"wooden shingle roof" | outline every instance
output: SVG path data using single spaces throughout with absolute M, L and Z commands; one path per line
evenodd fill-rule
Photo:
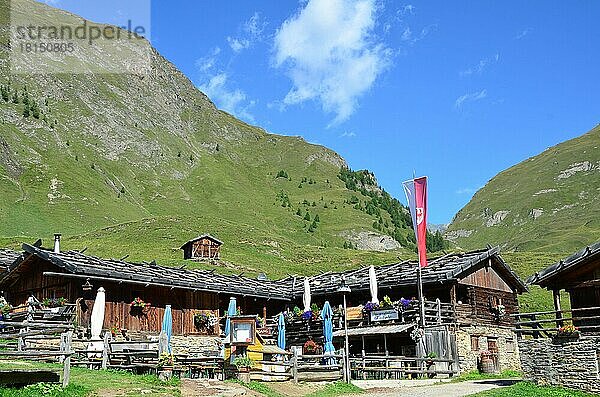
M 196 237 L 188 241 L 181 246 L 180 249 L 182 249 L 187 245 L 191 243 L 195 242 L 202 239 L 209 239 L 218 244 L 221 245 L 224 243 L 218 239 L 214 237 L 209 234 L 203 234 L 201 235 Z
M 7 270 L 15 261 L 21 257 L 21 253 L 12 250 L 6 249 L 0 249 L 0 274 L 1 274 Z
M 579 267 L 590 263 L 590 261 L 600 257 L 600 241 L 599 241 L 591 245 L 587 246 L 568 257 L 559 261 L 540 271 L 535 273 L 525 281 L 529 284 L 533 284 L 545 287 L 549 286 L 551 283 L 562 275 L 572 271 Z
M 519 277 L 510 268 L 499 255 L 499 247 L 463 253 L 453 253 L 429 260 L 428 266 L 422 269 L 422 279 L 424 284 L 442 283 L 460 279 L 472 271 L 483 262 L 492 259 L 496 269 L 506 282 L 516 291 L 520 293 L 527 291 L 527 287 Z M 369 290 L 369 266 L 358 269 L 342 272 L 330 272 L 308 278 L 311 288 L 311 294 L 318 295 L 329 294 L 336 291 L 340 284 L 343 275 L 346 279 L 346 285 L 353 290 Z M 418 262 L 414 261 L 404 261 L 398 263 L 380 266 L 374 266 L 379 288 L 383 288 L 403 286 L 416 286 Z M 294 296 L 301 296 L 303 292 L 303 277 L 291 277 L 278 281 L 292 292 Z
M 260 281 L 238 275 L 224 275 L 205 270 L 191 270 L 180 268 L 161 266 L 154 263 L 133 263 L 115 259 L 104 259 L 74 251 L 56 253 L 26 244 L 22 244 L 26 254 L 32 255 L 49 262 L 62 269 L 69 274 L 94 279 L 112 280 L 117 282 L 152 285 L 185 289 L 196 291 L 203 291 L 282 300 L 289 300 L 289 295 L 283 291 L 272 281 Z M 10 268 L 11 273 L 19 265 L 18 261 Z

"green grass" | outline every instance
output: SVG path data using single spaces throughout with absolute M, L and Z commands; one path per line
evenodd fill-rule
M 313 392 L 306 397 L 333 397 L 342 395 L 355 394 L 359 394 L 363 392 L 362 389 L 354 385 L 339 381 L 334 383 L 326 385 L 323 389 Z
M 593 397 L 598 395 L 569 389 L 558 387 L 552 387 L 538 386 L 529 382 L 519 382 L 514 385 L 473 394 L 472 396 L 485 397 Z
M 519 378 L 522 376 L 521 372 L 513 370 L 505 370 L 498 374 L 487 374 L 474 370 L 460 375 L 451 379 L 453 383 L 467 381 L 475 380 L 494 379 L 500 379 Z
M 260 382 L 256 381 L 250 381 L 249 383 L 245 383 L 241 381 L 233 379 L 225 381 L 230 382 L 237 383 L 244 386 L 249 389 L 259 393 L 267 397 L 284 397 L 283 395 L 269 387 L 267 383 Z
M 468 230 L 472 231 L 469 237 L 457 239 L 459 245 L 466 248 L 476 248 L 488 243 L 501 245 L 506 248 L 521 251 L 552 252 L 573 252 L 589 244 L 600 240 L 600 197 L 597 193 L 600 183 L 596 169 L 574 171 L 566 177 L 563 171 L 571 169 L 574 164 L 580 164 L 586 161 L 594 167 L 600 162 L 600 127 L 596 126 L 589 132 L 577 138 L 561 143 L 498 174 L 487 183 L 457 215 L 448 230 Z M 486 226 L 486 221 L 499 211 L 510 211 L 498 225 Z M 532 214 L 532 209 L 540 209 L 544 212 L 534 220 Z
M 166 396 L 179 397 L 181 393 L 179 388 L 180 380 L 175 378 L 168 382 L 163 382 L 153 375 L 135 375 L 129 372 L 113 370 L 91 370 L 83 368 L 73 367 L 71 371 L 70 384 L 63 394 L 54 388 L 50 389 L 50 396 L 61 395 L 59 396 L 76 397 L 94 395 L 101 391 L 108 391 L 121 393 L 125 395 L 138 395 L 143 394 L 150 397 Z M 40 368 L 44 368 L 60 370 L 62 366 L 55 364 L 38 363 L 23 361 L 12 361 L 10 362 L 0 362 L 0 368 L 5 369 Z M 36 386 L 23 389 L 0 388 L 0 396 L 19 397 L 30 397 L 41 395 Z
M 51 82 L 28 75 L 9 76 L 7 68 L 0 70 L 0 83 L 23 92 L 26 85 L 29 97 L 42 105 L 44 115 L 57 125 L 22 117 L 23 104 L 0 102 L 5 121 L 0 128 L 0 161 L 0 244 L 17 248 L 23 243 L 43 238 L 46 246 L 52 245 L 52 233 L 62 232 L 65 248 L 88 248 L 88 254 L 117 258 L 130 255 L 129 260 L 153 260 L 167 264 L 181 264 L 180 244 L 202 233 L 210 233 L 224 241 L 222 270 L 279 276 L 291 273 L 317 273 L 332 266 L 342 269 L 367 264 L 387 263 L 413 254 L 407 251 L 375 253 L 344 249 L 342 233 L 354 230 L 375 231 L 372 224 L 380 219 L 346 203 L 354 196 L 358 197 L 363 208 L 369 198 L 348 189 L 338 176 L 343 160 L 329 149 L 309 143 L 298 137 L 269 134 L 220 111 L 183 75 L 164 59 L 156 57 L 155 68 L 161 71 L 159 78 L 136 79 L 128 75 L 59 75 Z M 22 7 L 32 24 L 61 19 L 61 25 L 80 25 L 77 17 L 63 14 L 35 1 L 24 1 Z M 309 233 L 310 222 L 296 215 L 297 210 L 320 218 L 317 229 Z M 84 61 L 108 62 L 96 53 L 83 53 Z M 385 224 L 392 220 L 385 210 L 380 217 Z M 282 169 L 290 178 L 276 178 Z M 6 17 L 6 9 L 0 9 L 0 17 Z M 111 63 L 128 62 L 117 57 Z M 410 234 L 412 230 L 402 229 L 401 233 Z

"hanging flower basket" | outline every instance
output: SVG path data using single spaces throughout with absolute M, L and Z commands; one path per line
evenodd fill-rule
M 61 297 L 57 298 L 47 298 L 42 301 L 42 305 L 47 308 L 55 308 L 64 306 L 67 302 L 65 298 L 64 297 Z
M 149 308 L 151 304 L 149 303 L 144 302 L 141 298 L 137 297 L 131 302 L 130 307 L 130 315 L 135 316 L 139 316 L 145 314 L 147 310 L 147 308 Z
M 557 332 L 556 337 L 561 338 L 579 338 L 580 334 L 580 332 L 577 327 L 571 324 L 568 324 L 563 326 L 559 328 Z

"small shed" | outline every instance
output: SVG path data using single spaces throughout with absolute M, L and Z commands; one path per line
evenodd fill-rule
M 197 260 L 199 261 L 204 260 L 209 260 L 220 259 L 220 248 L 223 242 L 208 234 L 204 234 L 188 241 L 180 247 L 184 252 L 184 259 Z

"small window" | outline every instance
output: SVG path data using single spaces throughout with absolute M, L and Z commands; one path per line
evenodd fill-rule
M 474 351 L 479 351 L 479 336 L 473 335 L 471 335 L 471 350 Z
M 498 353 L 498 349 L 497 338 L 495 337 L 487 337 L 488 349 L 491 353 Z
M 510 353 L 514 353 L 515 351 L 515 341 L 513 337 L 509 337 L 511 338 L 506 338 L 506 352 Z

